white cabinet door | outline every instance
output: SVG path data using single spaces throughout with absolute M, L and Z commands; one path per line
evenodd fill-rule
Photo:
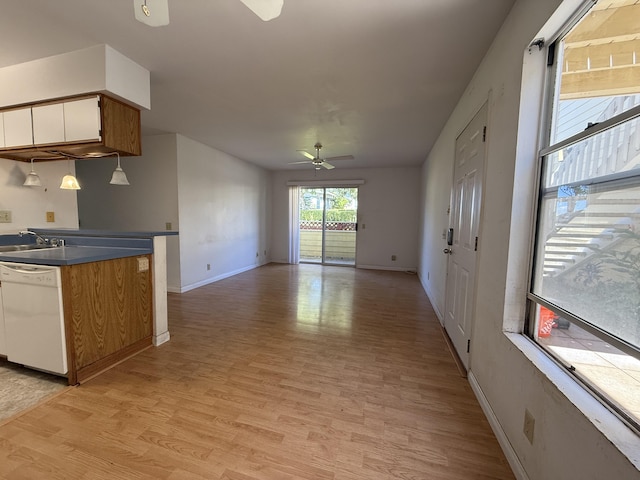
M 63 103 L 40 106 L 36 106 L 32 107 L 33 130 L 33 139 L 35 145 L 60 143 L 65 141 L 65 133 L 63 109 Z
M 33 146 L 33 141 L 31 107 L 26 108 L 4 111 L 4 118 L 5 147 L 12 147 Z
M 65 141 L 69 142 L 76 141 L 97 140 L 101 140 L 100 131 L 101 127 L 99 103 L 99 97 L 96 96 L 91 98 L 66 102 L 64 104 Z
M 0 148 L 4 148 L 5 146 L 4 133 L 4 113 L 0 111 Z

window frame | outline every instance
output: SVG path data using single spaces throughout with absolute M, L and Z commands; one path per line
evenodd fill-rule
M 524 334 L 554 361 L 568 372 L 574 379 L 599 400 L 638 434 L 640 434 L 640 420 L 630 416 L 596 385 L 582 375 L 566 360 L 560 357 L 536 340 L 536 312 L 539 305 L 546 308 L 580 328 L 636 359 L 640 359 L 640 348 L 635 346 L 538 295 L 533 292 L 540 241 L 538 234 L 541 224 L 542 202 L 550 189 L 544 187 L 545 171 L 547 164 L 546 158 L 554 153 L 630 121 L 640 118 L 640 105 L 637 105 L 606 120 L 595 124 L 576 134 L 551 144 L 556 90 L 558 88 L 561 71 L 558 60 L 560 42 L 593 7 L 599 0 L 587 0 L 565 23 L 563 28 L 549 41 L 542 44 L 536 39 L 529 48 L 546 48 L 547 58 L 547 68 L 542 97 L 539 137 L 540 146 L 537 153 L 534 195 L 533 227 L 531 231 L 529 273 L 527 288 L 524 329 Z M 636 169 L 589 178 L 569 185 L 609 185 L 613 183 L 635 181 L 640 185 L 640 169 Z

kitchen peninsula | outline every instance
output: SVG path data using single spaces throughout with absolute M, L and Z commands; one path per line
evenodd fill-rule
M 128 357 L 152 345 L 157 346 L 169 340 L 166 298 L 166 235 L 177 235 L 177 232 L 119 232 L 88 230 L 47 229 L 31 229 L 34 235 L 19 237 L 15 235 L 0 235 L 0 245 L 34 242 L 36 235 L 47 240 L 49 247 L 15 251 L 0 251 L 0 262 L 13 262 L 17 265 L 50 266 L 60 269 L 62 307 L 64 323 L 63 342 L 68 370 L 66 374 L 70 384 L 80 383 Z

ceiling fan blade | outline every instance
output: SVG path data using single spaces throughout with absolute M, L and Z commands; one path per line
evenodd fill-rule
M 169 25 L 169 17 L 168 0 L 133 0 L 135 19 L 149 26 L 155 27 Z
M 333 161 L 338 160 L 347 160 L 354 159 L 354 156 L 352 155 L 342 155 L 344 156 L 339 156 L 329 157 L 324 160 L 328 160 Z
M 300 153 L 311 160 L 314 160 L 316 157 L 311 154 L 307 152 L 302 150 L 298 150 L 299 154 Z
M 291 162 L 287 163 L 290 165 L 299 164 L 308 164 L 313 162 L 310 160 L 308 161 L 303 161 Z
M 333 169 L 336 167 L 330 164 L 325 161 L 323 161 L 320 165 L 326 169 Z
M 285 0 L 240 0 L 243 4 L 264 21 L 268 21 L 278 17 L 281 13 L 284 1 Z

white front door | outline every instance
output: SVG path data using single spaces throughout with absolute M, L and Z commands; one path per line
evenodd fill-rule
M 482 182 L 485 153 L 485 145 L 487 110 L 487 104 L 485 104 L 456 140 L 454 176 L 450 222 L 450 244 L 443 250 L 448 257 L 445 315 L 445 328 L 464 366 L 468 369 L 474 300 L 476 260 L 479 239 L 478 234 L 482 193 Z

